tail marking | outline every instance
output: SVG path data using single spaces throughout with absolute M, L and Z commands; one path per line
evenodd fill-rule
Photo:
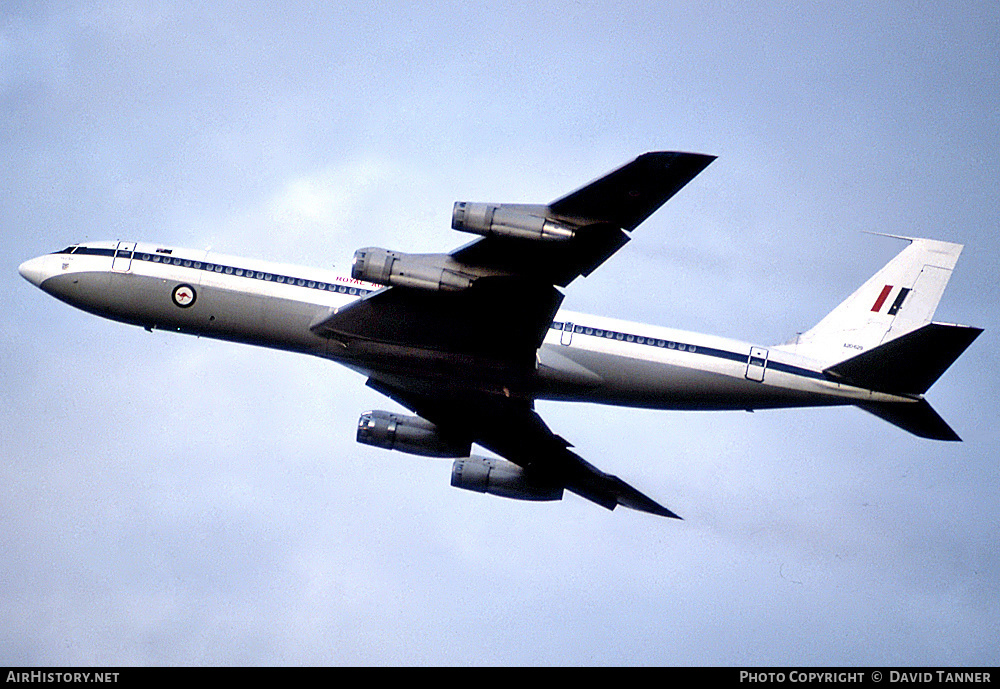
M 876 301 L 871 310 L 873 312 L 879 312 L 882 306 L 893 288 L 892 285 L 885 285 L 883 289 L 879 295 Z
M 888 315 L 893 316 L 897 314 L 905 299 L 911 290 L 905 287 L 900 289 L 899 293 L 888 311 Z

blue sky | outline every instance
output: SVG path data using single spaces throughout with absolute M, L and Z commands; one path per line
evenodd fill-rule
M 205 9 L 178 2 L 7 3 L 0 13 L 0 138 L 3 148 L 0 343 L 5 382 L 0 413 L 0 664 L 997 664 L 1000 612 L 995 410 L 997 313 L 1000 14 L 993 5 L 865 4 L 553 3 L 523 11 L 502 3 L 440 3 L 424 6 L 217 3 Z M 541 403 L 542 416 L 588 460 L 632 483 L 686 517 L 681 524 L 621 509 L 610 513 L 573 496 L 552 504 L 524 504 L 450 489 L 448 463 L 361 447 L 353 439 L 360 411 L 394 407 L 346 368 L 301 356 L 133 328 L 95 318 L 49 298 L 16 275 L 19 262 L 81 240 L 140 239 L 346 270 L 354 249 L 375 244 L 405 251 L 446 251 L 468 239 L 448 229 L 454 200 L 545 203 L 647 150 L 690 150 L 720 158 L 637 231 L 628 247 L 566 293 L 567 308 L 773 344 L 813 325 L 900 249 L 900 243 L 862 231 L 934 237 L 967 245 L 936 317 L 987 329 L 927 396 L 964 439 L 962 444 L 924 442 L 855 409 L 690 414 Z

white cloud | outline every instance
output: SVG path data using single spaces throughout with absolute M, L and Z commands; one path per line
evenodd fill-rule
M 283 231 L 301 232 L 314 231 L 320 228 L 342 229 L 344 221 L 354 221 L 360 210 L 370 204 L 372 193 L 378 189 L 379 184 L 391 178 L 391 170 L 370 160 L 366 160 L 327 168 L 316 173 L 300 176 L 287 182 L 269 204 L 270 216 Z

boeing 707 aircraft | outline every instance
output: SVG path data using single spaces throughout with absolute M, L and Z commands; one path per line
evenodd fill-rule
M 453 458 L 452 486 L 523 500 L 559 500 L 567 490 L 612 510 L 618 505 L 677 519 L 677 515 L 619 478 L 600 471 L 570 449 L 571 444 L 552 431 L 534 410 L 535 399 L 574 401 L 659 409 L 739 410 L 822 405 L 855 405 L 915 435 L 936 440 L 959 440 L 923 395 L 982 330 L 931 321 L 962 248 L 959 244 L 902 236 L 909 246 L 815 326 L 785 344 L 769 346 L 562 310 L 563 288 L 589 274 L 629 241 L 631 232 L 715 159 L 710 155 L 652 151 L 548 205 L 455 203 L 451 228 L 480 236 L 448 254 L 411 254 L 369 247 L 355 252 L 350 278 L 328 271 L 153 244 L 118 241 L 81 243 L 22 263 L 19 274 L 49 294 L 85 311 L 129 324 L 306 353 L 334 360 L 364 375 L 369 386 L 414 412 L 415 416 L 375 410 L 360 415 L 358 442 L 418 455 Z M 500 457 L 472 455 L 473 443 Z

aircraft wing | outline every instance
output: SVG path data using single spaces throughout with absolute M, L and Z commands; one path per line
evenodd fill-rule
M 460 290 L 418 289 L 402 285 L 379 291 L 338 310 L 332 311 L 311 326 L 313 331 L 345 343 L 389 343 L 397 347 L 512 360 L 533 364 L 534 356 L 564 295 L 555 286 L 564 286 L 580 275 L 588 275 L 629 240 L 629 233 L 713 161 L 714 156 L 673 152 L 650 152 L 546 206 L 510 206 L 574 225 L 575 233 L 568 241 L 544 241 L 506 236 L 484 236 L 446 255 L 420 255 L 399 273 L 434 275 L 468 276 L 472 286 Z
M 611 510 L 619 505 L 660 516 L 681 519 L 678 515 L 653 500 L 619 478 L 602 472 L 569 449 L 570 443 L 553 433 L 526 400 L 443 389 L 433 389 L 420 381 L 407 381 L 398 378 L 390 382 L 372 377 L 367 383 L 370 387 L 395 400 L 436 425 L 447 435 L 464 438 L 480 445 L 523 468 L 532 481 L 566 489 Z
M 565 221 L 579 228 L 571 240 L 564 242 L 540 242 L 528 239 L 486 236 L 454 251 L 452 257 L 462 263 L 522 275 L 529 275 L 554 285 L 565 286 L 579 276 L 587 276 L 631 239 L 628 234 L 689 182 L 716 158 L 708 155 L 676 152 L 650 152 L 540 209 L 553 219 Z

